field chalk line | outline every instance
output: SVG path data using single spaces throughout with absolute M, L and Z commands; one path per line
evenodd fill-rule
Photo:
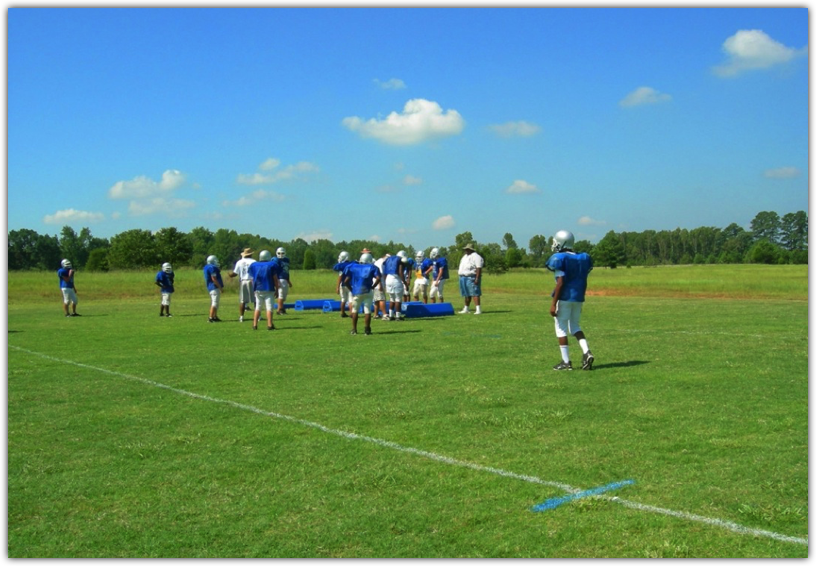
M 138 382 L 177 393 L 192 398 L 230 406 L 243 410 L 313 428 L 336 436 L 363 441 L 402 452 L 412 454 L 447 464 L 493 474 L 526 482 L 558 488 L 574 496 L 585 491 L 569 485 L 460 460 L 384 440 L 327 427 L 321 424 L 231 401 L 211 397 L 177 388 L 141 377 L 126 374 L 70 360 L 58 358 L 9 344 L 8 348 L 56 362 L 75 366 Z M 733 522 L 639 503 L 605 495 L 598 495 L 597 497 L 617 503 L 634 510 L 664 515 L 688 521 L 698 522 L 728 530 L 740 534 L 767 538 L 807 546 L 808 538 L 790 536 L 770 531 L 747 527 Z

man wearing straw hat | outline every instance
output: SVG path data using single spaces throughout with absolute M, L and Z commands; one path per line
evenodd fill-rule
M 239 321 L 243 322 L 246 308 L 248 303 L 254 303 L 252 281 L 248 271 L 250 265 L 257 261 L 251 257 L 254 252 L 251 248 L 245 248 L 241 253 L 241 259 L 237 261 L 234 267 L 233 272 L 229 274 L 230 279 L 239 275 L 239 291 L 238 296 L 240 304 L 239 309 L 240 314 Z

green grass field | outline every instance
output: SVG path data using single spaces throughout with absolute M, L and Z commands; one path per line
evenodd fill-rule
M 250 323 L 238 323 L 235 287 L 228 288 L 220 310 L 221 324 L 207 324 L 208 299 L 199 271 L 178 271 L 172 318 L 160 318 L 154 273 L 77 274 L 81 318 L 63 317 L 56 273 L 9 273 L 8 287 L 8 555 L 14 557 L 808 557 L 808 266 L 691 266 L 593 271 L 582 323 L 596 358 L 594 371 L 553 372 L 559 355 L 547 306 L 553 278 L 538 269 L 484 278 L 483 314 L 373 323 L 374 336 L 349 336 L 350 322 L 335 313 L 304 311 L 276 317 L 277 332 L 252 331 Z M 294 272 L 290 300 L 333 297 L 334 273 Z M 543 512 L 532 507 L 573 493 L 575 499 Z M 591 497 L 579 493 L 626 480 L 635 482 Z M 463 305 L 453 281 L 446 296 L 457 310 Z M 580 359 L 580 349 L 572 342 L 573 361 Z

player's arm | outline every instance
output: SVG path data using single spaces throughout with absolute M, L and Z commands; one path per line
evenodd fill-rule
M 558 276 L 556 279 L 556 284 L 555 288 L 553 292 L 552 301 L 550 308 L 550 313 L 554 318 L 557 314 L 557 307 L 560 294 L 563 286 L 564 280 L 564 276 Z

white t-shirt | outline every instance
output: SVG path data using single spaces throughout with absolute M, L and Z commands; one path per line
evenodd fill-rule
M 459 265 L 458 274 L 461 276 L 476 276 L 476 270 L 484 267 L 484 260 L 477 252 L 473 252 L 470 254 L 465 254 L 462 258 Z
M 250 277 L 248 271 L 249 266 L 257 260 L 250 257 L 244 257 L 237 261 L 233 270 L 234 273 L 239 276 L 241 281 L 249 281 Z

